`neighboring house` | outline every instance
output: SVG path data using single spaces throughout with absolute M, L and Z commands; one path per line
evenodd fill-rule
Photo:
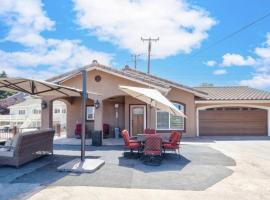
M 9 114 L 9 110 L 8 107 L 13 106 L 11 105 L 17 104 L 25 100 L 25 97 L 29 95 L 22 93 L 17 93 L 15 94 L 10 96 L 4 99 L 1 99 L 0 102 L 0 114 Z
M 22 102 L 13 105 L 8 107 L 10 111 L 10 113 L 6 115 L 0 115 L 0 126 L 7 126 L 11 127 L 16 126 L 22 129 L 33 128 L 40 128 L 41 126 L 41 99 L 36 97 L 30 96 L 26 96 Z M 64 128 L 66 127 L 66 107 L 64 103 L 59 101 L 55 101 L 53 107 L 54 105 L 53 112 L 53 123 L 56 124 L 61 124 L 61 127 Z
M 131 135 L 135 135 L 142 132 L 144 128 L 148 127 L 155 128 L 158 133 L 167 135 L 173 130 L 178 130 L 183 132 L 185 136 L 192 137 L 202 135 L 269 135 L 270 131 L 269 125 L 270 93 L 264 91 L 251 88 L 238 86 L 234 87 L 203 87 L 193 88 L 175 82 L 134 70 L 128 67 L 121 70 L 111 68 L 97 63 L 93 63 L 85 67 L 88 72 L 88 90 L 92 92 L 100 93 L 102 96 L 90 96 L 87 105 L 87 124 L 88 130 L 103 130 L 103 124 L 108 124 L 110 127 L 110 135 L 113 136 L 113 131 L 116 126 L 122 129 L 128 129 Z M 166 112 L 152 108 L 140 101 L 128 95 L 119 89 L 119 85 L 124 85 L 142 87 L 149 87 L 157 89 L 186 114 L 187 118 L 173 116 Z M 77 123 L 81 122 L 81 98 L 76 97 L 61 99 L 67 104 L 67 133 L 68 137 L 74 137 L 74 130 Z M 77 88 L 81 88 L 82 78 L 79 69 L 52 78 L 47 81 Z M 52 101 L 46 100 L 49 106 L 43 113 L 43 128 L 48 127 L 52 123 L 50 106 Z M 98 106 L 95 110 L 94 105 Z

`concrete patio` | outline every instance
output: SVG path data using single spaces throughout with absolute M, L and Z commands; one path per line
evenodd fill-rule
M 157 199 L 174 199 L 177 197 L 184 199 L 268 199 L 270 192 L 270 165 L 269 150 L 270 140 L 266 137 L 235 138 L 221 137 L 216 138 L 185 139 L 182 146 L 182 157 L 181 161 L 175 154 L 169 154 L 165 157 L 161 166 L 157 167 L 143 165 L 139 159 L 129 159 L 123 157 L 123 147 L 117 143 L 122 140 L 114 140 L 115 144 L 109 140 L 105 141 L 108 145 L 97 147 L 87 146 L 86 156 L 89 158 L 101 158 L 105 160 L 106 164 L 99 170 L 92 174 L 82 174 L 62 173 L 55 171 L 58 166 L 80 155 L 80 146 L 75 143 L 80 140 L 72 139 L 66 140 L 69 144 L 65 144 L 65 139 L 55 141 L 54 149 L 55 157 L 45 157 L 29 164 L 27 164 L 18 169 L 7 167 L 0 167 L 0 199 L 75 199 L 128 199 L 136 199 L 140 198 Z

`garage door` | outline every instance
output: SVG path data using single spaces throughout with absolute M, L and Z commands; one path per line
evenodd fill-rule
M 232 135 L 235 136 L 239 135 L 240 136 L 257 135 L 263 136 L 267 135 L 267 111 L 262 109 L 240 108 L 217 108 L 213 109 L 204 110 L 199 112 L 199 126 L 200 136 L 228 136 Z

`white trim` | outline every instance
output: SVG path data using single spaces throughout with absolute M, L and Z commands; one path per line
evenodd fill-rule
M 200 134 L 199 131 L 199 109 L 196 109 L 196 135 L 198 138 Z
M 233 103 L 231 104 L 240 103 L 244 103 L 242 104 L 247 103 L 270 103 L 270 100 L 198 100 L 194 102 L 196 103 L 194 104 L 210 104 L 225 103 Z
M 176 130 L 184 131 L 186 128 L 185 124 L 186 126 L 185 118 L 183 117 L 182 116 L 183 120 L 183 129 L 171 129 L 171 114 L 168 112 L 157 109 L 156 110 L 156 127 L 155 127 L 157 131 L 178 131 Z M 157 116 L 158 112 L 163 112 L 168 113 L 169 117 L 169 127 L 167 130 L 166 128 L 164 129 L 160 128 L 162 129 L 157 128 Z M 174 103 L 172 104 L 177 104 L 183 108 L 179 110 L 183 111 L 185 114 L 186 110 L 185 104 L 177 103 L 172 102 Z
M 225 104 L 223 105 L 210 105 L 202 107 L 200 107 L 196 108 L 196 119 L 197 131 L 196 135 L 199 136 L 200 136 L 199 129 L 199 111 L 201 110 L 205 110 L 209 108 L 227 107 L 247 107 L 254 108 L 263 109 L 267 111 L 267 123 L 268 131 L 267 135 L 270 136 L 270 107 L 257 105 L 247 104 Z
M 132 108 L 135 107 L 143 107 L 144 113 L 144 129 L 146 129 L 146 116 L 147 118 L 146 113 L 146 105 L 130 105 L 130 119 L 129 117 L 130 121 L 129 119 L 130 129 L 130 133 L 133 137 L 132 127 L 132 123 L 133 125 L 132 120 L 132 115 L 133 117 L 132 112 Z
M 267 120 L 268 131 L 268 135 L 270 138 L 270 109 L 268 109 L 267 111 L 267 115 L 268 119 L 267 117 L 268 122 Z

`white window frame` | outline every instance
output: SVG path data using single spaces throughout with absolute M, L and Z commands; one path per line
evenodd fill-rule
M 18 114 L 21 115 L 26 115 L 26 109 L 19 109 Z M 25 111 L 22 113 L 20 112 Z
M 167 111 L 158 110 L 157 108 L 156 113 L 156 130 L 161 131 L 175 131 L 179 130 L 180 131 L 184 131 L 186 127 L 185 127 L 186 125 L 185 120 L 186 120 L 185 118 L 183 119 L 184 121 L 183 129 L 172 129 L 170 128 L 171 124 L 170 121 L 171 123 L 171 114 L 167 112 L 169 115 L 169 127 L 168 129 L 160 128 L 157 127 L 157 119 L 158 121 L 157 116 L 158 112 L 165 112 Z M 181 106 L 182 106 L 183 110 L 184 114 L 185 112 L 185 104 L 179 103 L 173 103 Z
M 93 106 L 87 106 L 86 109 L 86 119 L 87 121 L 91 121 L 95 119 L 95 107 Z M 93 108 L 92 118 L 88 118 L 88 108 Z

